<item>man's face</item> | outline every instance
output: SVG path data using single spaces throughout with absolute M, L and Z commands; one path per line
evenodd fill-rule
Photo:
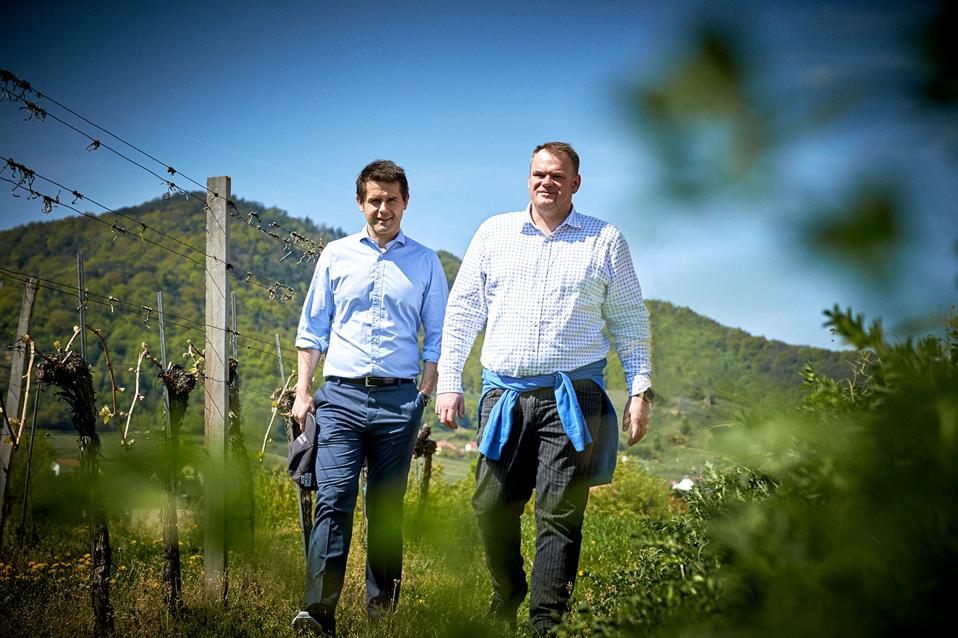
M 534 207 L 541 213 L 546 214 L 554 213 L 559 214 L 567 213 L 571 208 L 573 195 L 578 189 L 581 181 L 579 175 L 575 173 L 570 159 L 562 154 L 555 155 L 544 149 L 533 156 L 530 168 L 530 174 L 528 182 L 530 198 Z
M 370 180 L 365 183 L 366 191 L 364 200 L 356 199 L 367 223 L 367 229 L 370 237 L 378 242 L 381 247 L 387 242 L 395 238 L 400 229 L 400 223 L 407 203 L 402 196 L 399 182 L 378 182 Z

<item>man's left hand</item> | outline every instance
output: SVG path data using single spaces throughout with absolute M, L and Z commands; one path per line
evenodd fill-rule
M 629 446 L 633 445 L 642 439 L 646 435 L 651 409 L 651 403 L 638 396 L 630 396 L 626 404 L 623 415 L 622 432 L 629 432 Z
M 458 425 L 456 421 L 457 417 L 461 419 L 465 416 L 464 399 L 462 393 L 445 392 L 447 393 L 438 393 L 435 412 L 441 423 L 453 430 L 457 429 Z

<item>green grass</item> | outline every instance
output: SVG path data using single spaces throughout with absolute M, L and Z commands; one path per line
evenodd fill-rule
M 264 459 L 257 463 L 258 436 L 249 432 L 247 444 L 256 479 L 256 542 L 254 555 L 231 555 L 227 606 L 206 605 L 202 577 L 202 485 L 196 480 L 181 485 L 181 546 L 186 613 L 174 619 L 167 617 L 161 596 L 162 540 L 156 517 L 159 504 L 157 468 L 163 452 L 158 432 L 139 429 L 134 447 L 121 448 L 116 430 L 103 433 L 103 475 L 114 550 L 112 593 L 118 636 L 290 636 L 289 622 L 304 600 L 304 566 L 292 483 L 285 476 L 285 441 L 270 441 Z M 695 449 L 709 430 L 703 424 L 722 420 L 723 405 L 657 404 L 652 431 L 638 447 L 624 448 L 614 484 L 593 490 L 586 519 L 580 574 L 565 635 L 592 635 L 604 628 L 656 629 L 682 608 L 707 609 L 714 599 L 716 562 L 704 553 L 704 520 L 690 516 L 684 503 L 673 498 L 668 482 L 700 471 L 703 455 Z M 364 611 L 364 554 L 361 511 L 357 515 L 346 583 L 338 613 L 341 636 L 498 636 L 504 628 L 491 625 L 486 613 L 492 591 L 471 507 L 472 475 L 476 456 L 444 451 L 434 457 L 433 480 L 425 506 L 418 504 L 419 461 L 414 461 L 407 498 L 403 593 L 397 612 L 376 626 L 369 626 Z M 76 476 L 38 478 L 34 488 L 32 529 L 37 537 L 22 550 L 8 549 L 0 569 L 0 635 L 88 635 L 92 628 L 88 589 L 89 567 L 81 561 L 88 548 L 79 505 L 83 493 Z M 40 437 L 39 458 L 75 457 L 76 436 L 70 433 Z M 196 469 L 203 468 L 202 435 L 183 434 L 184 462 Z M 534 521 L 531 503 L 523 520 L 523 551 L 529 570 L 534 554 Z M 450 431 L 434 424 L 433 438 L 462 444 L 475 439 L 475 429 Z M 692 435 L 685 442 L 675 437 L 693 419 Z M 618 410 L 624 405 L 624 393 L 612 393 Z M 519 621 L 529 613 L 524 602 Z
M 304 595 L 304 566 L 296 519 L 293 486 L 283 473 L 263 467 L 256 472 L 257 530 L 255 556 L 230 555 L 229 595 L 225 607 L 205 605 L 202 576 L 202 530 L 195 521 L 181 524 L 181 550 L 186 611 L 178 620 L 167 617 L 161 596 L 162 543 L 160 530 L 143 517 L 136 523 L 114 511 L 111 521 L 114 584 L 111 591 L 118 636 L 289 636 L 289 621 L 299 609 Z M 496 636 L 501 629 L 491 626 L 485 614 L 491 590 L 470 505 L 472 482 L 469 478 L 453 483 L 434 478 L 426 505 L 420 509 L 414 483 L 407 496 L 406 535 L 403 592 L 397 612 L 376 626 L 369 626 L 364 614 L 364 553 L 361 512 L 357 512 L 354 541 L 348 564 L 347 580 L 338 612 L 340 634 L 344 636 Z M 88 590 L 89 568 L 83 557 L 87 550 L 85 527 L 79 522 L 69 525 L 46 520 L 37 523 L 37 539 L 22 550 L 8 547 L 0 571 L 0 636 L 87 636 L 92 628 Z M 651 521 L 667 520 L 683 511 L 671 500 L 664 482 L 633 467 L 620 472 L 621 488 L 605 487 L 594 492 L 586 525 L 581 578 L 575 597 L 591 605 L 604 599 L 603 609 L 612 613 L 607 590 L 624 564 L 636 564 L 643 556 L 642 544 L 633 534 Z M 534 544 L 534 518 L 525 516 L 523 528 L 524 554 L 531 561 Z

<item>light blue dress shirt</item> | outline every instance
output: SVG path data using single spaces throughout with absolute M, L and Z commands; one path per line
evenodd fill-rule
M 442 326 L 448 293 L 447 281 L 439 259 L 434 251 L 407 237 L 402 231 L 381 250 L 364 229 L 360 232 L 329 243 L 321 253 L 305 300 L 295 343 L 297 348 L 316 349 L 326 354 L 323 375 L 351 378 L 374 376 L 414 378 L 420 374 L 420 360 L 437 362 L 440 354 Z M 419 344 L 420 326 L 424 333 L 421 359 Z

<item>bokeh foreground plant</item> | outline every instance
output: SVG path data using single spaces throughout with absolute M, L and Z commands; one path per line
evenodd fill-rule
M 841 381 L 821 376 L 810 366 L 804 372 L 807 395 L 798 412 L 749 416 L 719 442 L 723 451 L 751 467 L 712 477 L 694 491 L 692 513 L 700 515 L 710 538 L 699 547 L 713 559 L 716 595 L 705 604 L 687 606 L 657 627 L 643 624 L 652 593 L 642 594 L 618 615 L 624 629 L 658 630 L 662 635 L 781 636 L 857 636 L 938 635 L 953 628 L 952 607 L 958 561 L 958 406 L 958 318 L 948 320 L 947 336 L 888 343 L 878 321 L 866 327 L 862 316 L 835 308 L 827 313 L 832 329 L 860 352 L 853 375 Z

